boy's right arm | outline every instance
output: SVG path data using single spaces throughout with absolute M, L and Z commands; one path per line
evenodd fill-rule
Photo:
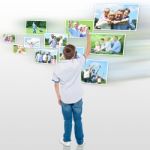
M 84 54 L 86 59 L 90 54 L 91 48 L 91 39 L 88 29 L 87 31 L 87 45 L 85 53 Z

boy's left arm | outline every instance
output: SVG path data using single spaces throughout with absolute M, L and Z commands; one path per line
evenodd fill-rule
M 61 105 L 61 97 L 59 89 L 59 83 L 54 83 L 54 86 L 57 97 L 59 105 Z

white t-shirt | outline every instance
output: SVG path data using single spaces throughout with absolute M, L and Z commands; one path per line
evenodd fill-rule
M 69 60 L 63 60 L 59 63 L 56 66 L 53 73 L 52 81 L 57 82 L 55 83 L 60 83 L 60 93 L 62 102 L 66 103 L 67 104 L 72 104 L 77 102 L 82 98 L 83 92 L 81 82 L 81 71 L 83 66 L 85 62 L 85 57 L 82 55 L 81 54 L 78 58 Z

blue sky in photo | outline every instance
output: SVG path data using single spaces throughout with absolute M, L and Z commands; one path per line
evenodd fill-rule
M 131 11 L 129 15 L 131 21 L 133 19 L 138 19 L 138 12 L 139 6 L 136 4 L 102 4 L 104 5 L 100 4 L 97 4 L 95 12 L 95 16 L 96 18 L 100 18 L 103 13 L 103 12 L 105 8 L 109 8 L 113 11 L 115 11 L 119 9 L 122 9 L 129 8 Z
M 101 67 L 98 72 L 98 76 L 99 74 L 102 78 L 107 79 L 108 71 L 108 62 L 107 61 L 95 60 L 87 59 L 86 62 L 85 66 L 84 64 L 84 69 L 86 69 L 90 66 L 94 66 L 92 65 L 96 66 L 94 67 L 97 72 L 98 69 L 100 65 Z
M 63 34 L 54 33 L 45 33 L 44 36 L 46 39 L 50 39 L 51 35 L 54 34 L 57 38 L 59 36 L 63 36 L 63 38 L 67 38 L 67 35 Z

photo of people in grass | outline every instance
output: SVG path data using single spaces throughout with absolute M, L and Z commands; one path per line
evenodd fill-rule
M 27 48 L 40 48 L 40 37 L 24 37 L 24 47 Z
M 104 30 L 136 30 L 137 28 L 138 15 L 139 11 L 139 6 L 136 4 L 97 4 L 96 7 L 94 18 L 94 27 L 95 29 Z
M 29 34 L 42 34 L 46 33 L 47 29 L 46 31 L 46 21 L 26 21 L 26 33 Z
M 3 34 L 3 41 L 9 43 L 14 43 L 15 41 L 15 35 L 13 34 Z
M 52 33 L 45 33 L 44 36 L 45 44 L 45 48 L 50 48 L 55 49 L 59 48 L 63 46 L 66 46 L 68 40 L 68 36 L 64 34 Z
M 86 36 L 86 32 L 88 28 L 89 32 L 92 32 L 93 31 L 93 27 L 94 23 L 92 20 L 76 20 L 78 21 L 72 20 L 67 20 L 66 23 L 66 31 L 69 36 L 69 37 L 74 38 L 85 38 Z
M 92 34 L 91 35 L 91 53 L 94 54 L 101 54 L 118 55 L 122 55 L 124 54 L 124 50 L 125 36 L 124 34 L 117 34 L 101 33 L 94 33 Z
M 36 62 L 41 63 L 56 64 L 57 62 L 57 51 L 56 50 L 42 49 L 36 49 L 35 52 L 35 58 Z
M 74 57 L 78 57 L 79 55 L 83 55 L 85 50 L 85 48 L 83 47 L 76 47 L 76 56 Z M 63 55 L 63 51 L 64 47 L 60 47 L 62 48 L 59 48 L 59 61 L 64 60 L 65 60 L 64 56 Z
M 24 46 L 19 44 L 14 44 L 13 47 L 13 52 L 16 53 L 21 54 L 25 54 L 26 52 L 26 50 Z
M 106 61 L 97 60 L 87 59 L 85 64 L 81 73 L 81 80 L 86 83 L 101 84 L 105 84 L 107 82 L 108 70 L 108 62 Z

